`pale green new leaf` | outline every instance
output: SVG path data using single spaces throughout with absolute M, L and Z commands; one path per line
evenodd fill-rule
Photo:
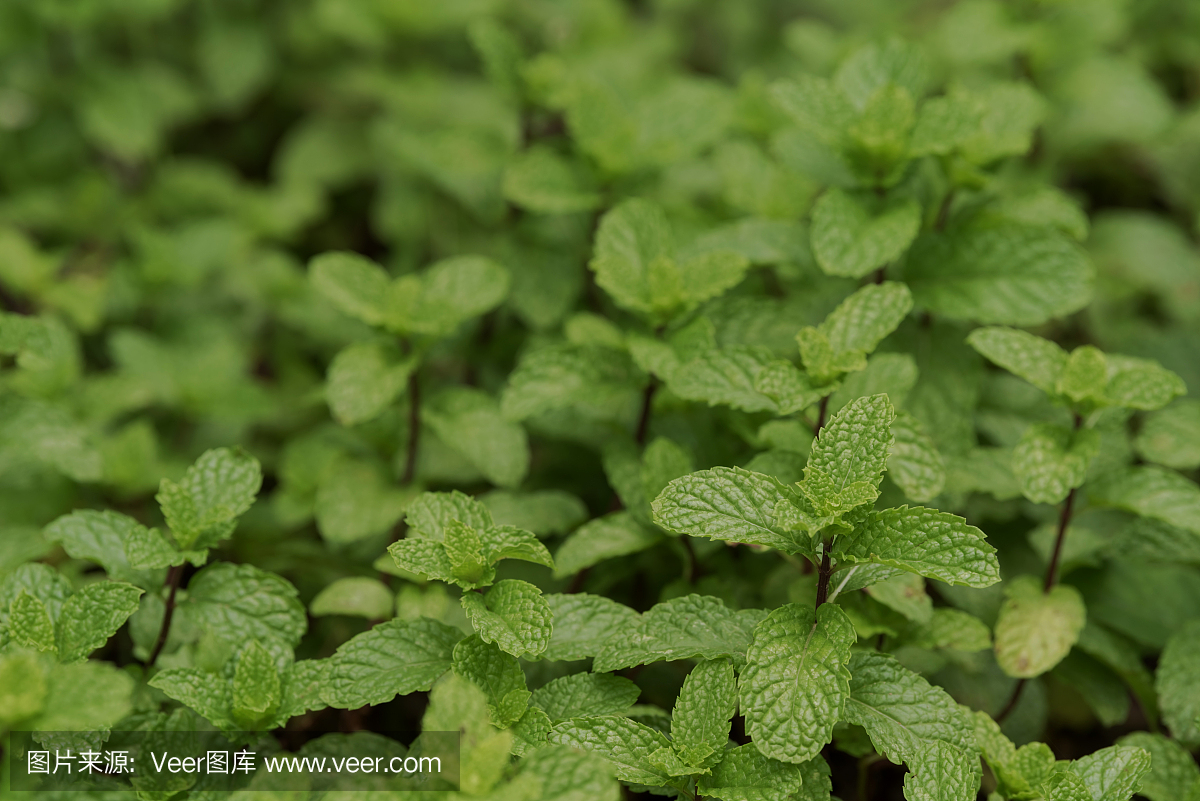
M 1056 394 L 1058 381 L 1067 363 L 1069 354 L 1055 343 L 1024 331 L 1000 326 L 977 328 L 967 336 L 967 343 L 989 360 L 1029 382 L 1048 394 Z
M 556 578 L 570 576 L 581 570 L 611 558 L 639 552 L 651 547 L 664 539 L 661 533 L 641 523 L 628 511 L 619 511 L 590 521 L 579 528 L 564 541 L 555 554 L 554 562 Z
M 572 718 L 625 714 L 636 703 L 641 691 L 638 686 L 628 679 L 608 673 L 577 673 L 552 680 L 534 692 L 529 703 L 544 710 L 552 722 L 556 723 Z
M 251 730 L 257 729 L 270 718 L 278 707 L 282 697 L 281 678 L 273 657 L 257 640 L 253 640 L 241 652 L 238 658 L 230 688 L 230 714 L 239 725 Z
M 372 325 L 379 325 L 384 322 L 386 314 L 385 302 L 390 278 L 379 265 L 363 256 L 348 252 L 326 252 L 312 259 L 309 264 L 309 277 L 314 287 L 327 298 L 342 312 Z
M 405 509 L 405 520 L 413 536 L 431 540 L 443 541 L 446 527 L 456 520 L 478 531 L 485 531 L 494 527 L 494 522 L 486 506 L 474 498 L 459 491 L 455 490 L 451 492 L 426 492 L 414 499 Z
M 179 483 L 163 479 L 156 498 L 179 546 L 184 549 L 211 547 L 232 534 L 238 517 L 251 507 L 262 483 L 262 472 L 258 461 L 240 448 L 219 448 L 205 452 L 188 469 Z
M 851 534 L 835 541 L 833 553 L 838 560 L 882 564 L 955 584 L 974 587 L 985 587 L 1000 581 L 999 566 L 994 549 L 986 541 L 983 533 L 960 517 L 933 509 L 903 506 L 871 513 L 863 523 Z
M 506 169 L 503 181 L 504 196 L 514 203 L 535 212 L 547 214 L 566 214 L 596 208 L 602 200 L 594 179 L 581 164 L 569 160 L 549 147 L 535 145 L 517 157 Z
M 811 234 L 813 250 L 821 269 L 829 275 L 860 278 L 898 258 L 916 238 L 921 217 L 919 204 L 910 199 L 894 201 L 876 210 L 855 196 L 833 187 L 818 200 L 813 209 Z
M 458 630 L 428 618 L 421 618 L 412 621 L 394 620 L 382 623 L 344 643 L 328 661 L 327 681 L 321 692 L 322 701 L 335 708 L 355 709 L 368 704 L 383 704 L 398 695 L 429 689 L 437 678 L 451 668 L 453 648 L 463 636 Z
M 1119 406 L 1142 410 L 1154 410 L 1165 406 L 1178 396 L 1186 395 L 1188 389 L 1183 380 L 1175 373 L 1150 360 L 1118 355 L 1112 355 L 1107 358 L 1108 383 L 1103 393 L 1109 402 Z
M 791 798 L 803 787 L 803 767 L 764 756 L 752 742 L 724 751 L 721 761 L 712 769 L 710 774 L 699 776 L 697 789 L 702 796 L 727 801 L 774 801 L 778 799 Z
M 955 320 L 973 320 L 986 324 L 1030 326 L 1079 310 L 1091 300 L 1093 267 L 1077 244 L 1058 231 L 1045 227 L 1002 224 L 987 227 L 967 228 L 920 236 L 909 251 L 904 270 L 904 281 L 912 290 L 915 301 L 935 314 Z
M 383 344 L 375 342 L 360 342 L 350 345 L 338 353 L 330 363 L 327 374 L 326 399 L 334 418 L 343 425 L 354 425 L 374 419 L 384 412 L 403 392 L 408 378 L 415 366 L 415 359 L 400 360 Z
M 997 661 L 1006 674 L 1019 678 L 1032 678 L 1048 671 L 1061 661 L 1078 639 L 1086 621 L 1086 609 L 1078 590 L 1068 585 L 1058 585 L 1045 594 L 1038 579 L 1030 576 L 1021 576 L 1005 583 L 1005 599 L 995 629 L 995 651 Z
M 497 583 L 484 595 L 474 592 L 464 593 L 461 602 L 469 620 L 485 642 L 494 643 L 506 652 L 519 657 L 537 657 L 546 649 L 553 631 L 552 614 L 541 592 L 536 586 L 520 580 L 507 579 Z
M 452 667 L 456 674 L 472 682 L 486 692 L 490 717 L 497 726 L 505 728 L 517 722 L 525 712 L 531 695 L 526 686 L 525 676 L 516 658 L 500 650 L 497 646 L 483 642 L 477 634 L 462 640 L 454 647 Z
M 672 715 L 672 747 L 687 766 L 707 769 L 716 764 L 728 743 L 732 717 L 736 706 L 737 688 L 733 665 L 729 658 L 699 662 L 689 673 L 677 698 Z
M 983 108 L 976 98 L 959 95 L 948 95 L 930 99 L 921 104 L 909 143 L 909 157 L 917 157 L 934 154 L 943 155 L 953 150 L 975 133 L 980 124 Z
M 1166 408 L 1147 416 L 1136 440 L 1137 451 L 1147 460 L 1180 470 L 1189 470 L 1200 466 L 1200 400 L 1185 399 L 1177 402 Z
M 395 280 L 388 287 L 385 324 L 398 331 L 440 336 L 451 334 L 465 321 L 494 309 L 507 297 L 511 283 L 510 275 L 503 267 L 491 260 L 480 256 L 458 256 L 437 262 L 420 275 L 406 275 Z
M 593 662 L 593 671 L 606 672 L 658 661 L 695 658 L 716 659 L 727 656 L 741 663 L 752 638 L 754 627 L 764 616 L 761 610 L 732 611 L 718 598 L 693 594 L 672 599 L 656 605 L 643 614 L 635 627 L 622 629 L 616 636 L 610 638 Z
M 889 477 L 901 488 L 909 499 L 918 503 L 930 502 L 942 491 L 946 477 L 944 460 L 933 441 L 925 432 L 917 419 L 906 412 L 898 412 L 891 428 L 894 439 L 886 463 Z
M 826 386 L 816 387 L 809 376 L 790 362 L 783 360 L 776 360 L 759 369 L 754 377 L 753 386 L 755 391 L 773 401 L 778 415 L 787 416 L 803 410 L 819 402 L 821 398 L 829 393 L 830 387 Z
M 529 444 L 524 428 L 502 416 L 498 403 L 486 393 L 470 387 L 453 387 L 441 392 L 421 408 L 421 417 L 440 439 L 478 468 L 488 480 L 499 486 L 512 488 L 520 485 L 528 470 L 530 457 Z
M 36 715 L 43 707 L 47 690 L 47 682 L 38 656 L 30 651 L 15 650 L 0 656 L 0 723 L 12 724 Z
M 371 620 L 383 620 L 392 616 L 395 603 L 394 592 L 377 579 L 363 576 L 351 576 L 338 579 L 322 589 L 309 605 L 309 611 L 314 617 L 329 615 L 348 615 L 362 617 Z
M 1032 502 L 1054 504 L 1063 500 L 1071 490 L 1082 485 L 1092 460 L 1098 452 L 1100 443 L 1098 434 L 1093 430 L 1073 431 L 1066 427 L 1051 423 L 1035 423 L 1028 428 L 1013 451 L 1011 465 L 1025 496 Z
M 1098 750 L 1071 763 L 1068 769 L 1082 778 L 1094 801 L 1127 801 L 1140 789 L 1142 777 L 1151 769 L 1151 754 L 1137 747 L 1117 745 Z
M 397 566 L 402 569 L 432 579 L 436 579 L 468 588 L 474 586 L 476 582 L 464 581 L 454 574 L 454 569 L 443 543 L 439 542 L 409 537 L 391 544 L 388 548 L 388 552 Z M 484 585 L 494 577 L 494 571 L 490 579 L 485 573 L 481 578 Z
M 701 471 L 672 481 L 652 504 L 654 522 L 670 532 L 719 540 L 766 545 L 791 553 L 812 553 L 811 539 L 806 535 L 797 535 L 776 524 L 776 505 L 788 502 L 788 496 L 780 483 L 773 478 L 739 468 L 716 467 L 710 470 Z
M 593 657 L 599 654 L 607 642 L 638 624 L 641 616 L 631 608 L 605 597 L 583 593 L 569 594 L 549 594 L 544 596 L 552 614 L 555 624 L 550 641 L 542 656 L 547 660 L 569 661 Z
M 109 581 L 102 581 L 86 585 L 70 597 L 63 606 L 56 628 L 56 645 L 60 661 L 68 663 L 85 660 L 91 652 L 103 645 L 137 609 L 143 590 L 128 584 Z
M 17 645 L 42 651 L 56 651 L 55 634 L 55 627 L 45 606 L 40 600 L 23 588 L 11 603 L 8 620 L 8 635 Z
M 1056 385 L 1056 391 L 1076 402 L 1102 397 L 1107 383 L 1108 367 L 1107 360 L 1104 353 L 1094 346 L 1084 345 L 1072 351 L 1060 375 Z
M 881 284 L 870 284 L 855 291 L 827 316 L 819 328 L 827 337 L 835 353 L 861 352 L 867 354 L 873 352 L 880 342 L 897 328 L 913 307 L 913 296 L 905 284 L 893 281 L 888 281 Z
M 485 529 L 481 535 L 484 556 L 491 564 L 504 559 L 515 559 L 541 565 L 553 569 L 555 564 L 547 549 L 532 532 L 512 526 L 503 525 Z
M 876 395 L 851 401 L 828 421 L 813 444 L 807 467 L 819 470 L 831 479 L 834 491 L 840 492 L 852 484 L 864 482 L 877 486 L 882 479 L 893 437 L 891 427 L 896 413 L 886 395 Z
M 1156 687 L 1163 718 L 1175 738 L 1190 746 L 1200 745 L 1200 621 L 1191 621 L 1172 635 L 1161 655 L 1156 676 Z
M 659 748 L 669 748 L 670 744 L 665 734 L 622 716 L 581 717 L 565 721 L 552 728 L 548 736 L 549 742 L 568 746 L 598 754 L 614 766 L 617 777 L 625 781 L 650 786 L 661 786 L 670 782 L 670 777 L 650 762 L 648 756 Z
M 823 746 L 831 740 L 833 725 L 840 719 L 849 691 L 850 673 L 847 666 L 856 637 L 852 623 L 837 604 L 824 604 L 814 612 L 809 606 L 790 604 L 772 611 L 756 628 L 739 681 L 739 698 L 748 733 L 762 754 L 786 762 L 799 763 L 815 757 Z

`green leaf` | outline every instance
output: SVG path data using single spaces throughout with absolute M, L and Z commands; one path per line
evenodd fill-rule
M 413 493 L 412 488 L 397 488 L 394 479 L 377 463 L 345 459 L 322 476 L 316 495 L 315 514 L 318 529 L 325 541 L 334 545 L 353 542 L 391 530 L 400 519 Z
M 790 362 L 783 360 L 774 360 L 758 370 L 753 379 L 753 387 L 756 392 L 767 397 L 774 402 L 777 414 L 781 416 L 790 415 L 803 410 L 816 403 L 829 392 L 829 387 L 816 387 L 807 375 Z
M 553 680 L 534 692 L 530 703 L 544 710 L 552 722 L 556 723 L 572 718 L 590 717 L 625 714 L 637 700 L 641 692 L 637 685 L 628 679 L 608 673 L 578 673 Z
M 722 759 L 712 770 L 710 774 L 699 776 L 697 790 L 702 796 L 728 801 L 771 801 L 771 799 L 796 797 L 803 785 L 803 772 L 801 767 L 764 756 L 752 742 L 724 751 Z
M 631 608 L 605 597 L 582 593 L 569 594 L 548 594 L 544 596 L 549 607 L 555 624 L 550 641 L 542 655 L 545 660 L 570 661 L 597 656 L 609 640 L 639 623 L 640 615 Z
M 1089 486 L 1089 495 L 1094 501 L 1162 521 L 1200 535 L 1200 487 L 1179 473 L 1156 466 L 1129 467 L 1107 474 Z
M 296 588 L 281 577 L 249 565 L 236 565 L 228 563 L 214 563 L 197 573 L 188 584 L 188 598 L 178 606 L 193 624 L 214 634 L 229 643 L 238 643 L 252 638 L 264 643 L 278 642 L 294 648 L 307 628 L 305 610 L 298 600 Z
M 587 507 L 576 495 L 560 490 L 540 490 L 520 493 L 503 490 L 494 490 L 479 497 L 497 524 L 511 526 L 532 532 L 539 537 L 565 533 L 588 519 Z
M 807 468 L 819 470 L 831 480 L 834 491 L 839 492 L 856 483 L 863 482 L 877 486 L 882 479 L 893 438 L 891 428 L 895 415 L 893 407 L 885 394 L 853 400 L 829 420 L 813 444 Z
M 909 499 L 918 503 L 927 503 L 941 493 L 946 477 L 944 460 L 933 441 L 924 431 L 919 421 L 907 412 L 898 412 L 892 424 L 893 442 L 889 451 L 887 462 L 888 475 L 904 492 Z
M 865 354 L 871 353 L 885 337 L 899 326 L 913 306 L 912 294 L 904 284 L 892 281 L 879 284 L 870 284 L 859 289 L 844 300 L 829 314 L 819 328 L 826 336 L 835 353 L 847 353 L 859 351 Z
M 1108 383 L 1103 395 L 1111 403 L 1123 407 L 1144 410 L 1155 410 L 1167 405 L 1175 398 L 1187 394 L 1187 386 L 1178 375 L 1151 360 L 1111 354 L 1107 359 L 1108 369 Z
M 181 564 L 186 557 L 169 544 L 157 530 L 147 529 L 128 516 L 110 511 L 79 510 L 58 518 L 47 526 L 44 531 L 46 538 L 51 541 L 60 542 L 69 555 L 77 559 L 86 559 L 100 564 L 111 578 L 139 583 L 147 577 L 138 571 L 147 568 Z
M 989 360 L 1029 382 L 1048 394 L 1056 394 L 1059 379 L 1068 361 L 1068 353 L 1051 341 L 1017 329 L 996 326 L 974 329 L 967 338 L 968 344 Z
M 995 550 L 986 541 L 982 532 L 958 516 L 928 508 L 903 506 L 872 513 L 851 535 L 837 538 L 832 552 L 838 560 L 861 563 L 866 562 L 886 565 L 958 585 L 984 587 L 996 583 L 1000 577 Z
M 59 617 L 64 604 L 72 592 L 71 585 L 57 570 L 43 563 L 29 563 L 20 566 L 0 579 L 0 638 L 7 630 L 11 605 L 23 591 L 41 601 L 53 621 Z
M 811 539 L 804 535 L 798 536 L 776 524 L 777 506 L 788 501 L 788 495 L 776 479 L 739 468 L 718 467 L 711 470 L 700 471 L 670 482 L 652 505 L 654 522 L 669 532 L 720 540 L 765 545 L 791 553 L 812 553 Z
M 644 381 L 626 354 L 600 346 L 579 346 L 566 344 L 534 349 L 523 355 L 515 370 L 510 374 L 501 398 L 502 413 L 511 420 L 522 420 L 551 411 L 574 407 L 602 419 L 622 414 L 635 403 Z
M 336 580 L 321 590 L 309 605 L 309 611 L 312 616 L 345 615 L 361 617 L 371 620 L 382 620 L 392 616 L 395 603 L 394 592 L 377 579 L 359 576 L 352 576 Z
M 662 534 L 642 524 L 627 511 L 620 511 L 589 521 L 568 537 L 554 554 L 555 576 L 560 578 L 569 576 L 608 559 L 643 551 L 663 540 Z
M 69 598 L 63 606 L 56 628 L 56 643 L 60 661 L 69 663 L 85 660 L 91 652 L 105 644 L 108 640 L 137 609 L 143 590 L 125 583 L 102 581 L 86 585 Z
M 507 167 L 503 182 L 503 192 L 508 200 L 532 211 L 547 214 L 565 214 L 598 208 L 602 200 L 595 181 L 582 164 L 570 161 L 549 147 L 535 145 L 520 155 Z
M 1094 801 L 1129 801 L 1132 795 L 1140 789 L 1142 776 L 1148 772 L 1151 766 L 1151 754 L 1141 748 L 1126 746 L 1110 746 L 1078 759 L 1069 765 L 1069 770 L 1082 778 Z
M 536 777 L 540 784 L 539 798 L 545 801 L 618 801 L 621 797 L 621 786 L 613 777 L 613 771 L 604 760 L 594 754 L 584 753 L 564 746 L 549 746 L 533 752 L 521 763 L 520 776 Z
M 42 651 L 56 651 L 54 624 L 44 604 L 22 587 L 17 596 L 11 603 L 8 620 L 8 635 L 17 645 Z
M 1200 622 L 1194 621 L 1183 626 L 1172 635 L 1160 657 L 1156 677 L 1156 688 L 1163 719 L 1175 738 L 1190 746 L 1200 745 L 1200 671 L 1197 667 L 1200 662 Z
M 1099 437 L 1096 431 L 1088 429 L 1075 431 L 1060 425 L 1049 423 L 1035 423 L 1027 429 L 1012 454 L 1012 469 L 1020 483 L 1023 494 L 1032 502 L 1055 504 L 1065 499 L 1070 490 L 1083 485 L 1088 468 L 1099 449 Z
M 1147 460 L 1180 470 L 1189 470 L 1200 466 L 1200 400 L 1187 399 L 1178 401 L 1170 406 L 1147 416 L 1136 440 L 1137 451 Z
M 971 137 L 979 128 L 983 111 L 983 107 L 976 98 L 962 95 L 948 95 L 927 100 L 918 109 L 917 118 L 910 138 L 908 155 L 913 158 L 928 155 L 944 155 L 957 148 Z
M 378 342 L 359 342 L 348 346 L 337 354 L 330 363 L 327 374 L 326 399 L 334 418 L 343 425 L 354 425 L 374 419 L 383 413 L 404 391 L 409 376 L 416 367 L 415 359 L 399 359 L 392 349 Z
M 1094 346 L 1085 345 L 1077 348 L 1071 353 L 1059 376 L 1055 391 L 1077 402 L 1101 396 L 1107 383 L 1108 366 L 1104 353 Z
M 413 620 L 394 620 L 379 624 L 341 645 L 329 660 L 327 681 L 321 691 L 321 699 L 334 708 L 355 709 L 368 704 L 383 704 L 398 695 L 430 689 L 436 679 L 451 668 L 453 648 L 463 635 L 458 630 L 428 618 Z
M 1091 300 L 1093 267 L 1076 244 L 1059 232 L 1043 227 L 1003 224 L 987 227 L 965 228 L 920 236 L 909 251 L 904 270 L 904 281 L 911 289 L 916 303 L 943 317 L 958 320 L 972 320 L 986 324 L 1030 326 L 1077 311 Z
M 252 640 L 240 653 L 235 667 L 230 693 L 230 712 L 234 720 L 241 726 L 254 730 L 271 717 L 279 705 L 281 698 L 281 683 L 279 671 L 271 654 L 256 640 Z
M 401 276 L 388 286 L 385 323 L 394 330 L 441 337 L 453 333 L 463 322 L 492 310 L 507 297 L 511 283 L 510 275 L 503 267 L 491 260 L 480 256 L 459 256 L 437 262 L 421 274 Z
M 801 128 L 814 134 L 822 141 L 832 144 L 840 143 L 846 132 L 856 119 L 857 112 L 844 92 L 827 79 L 805 75 L 796 81 L 778 82 L 771 87 L 772 100 Z
M 615 769 L 616 776 L 625 781 L 650 786 L 661 786 L 670 782 L 670 777 L 652 764 L 647 756 L 659 748 L 669 748 L 670 744 L 665 734 L 619 715 L 571 719 L 556 725 L 549 734 L 549 742 L 595 753 L 606 759 Z
M 972 800 L 979 784 L 980 772 L 971 719 L 944 689 L 930 685 L 923 677 L 901 666 L 891 655 L 858 651 L 850 661 L 850 688 L 845 710 L 845 721 L 865 727 L 876 749 L 894 763 L 908 764 L 911 774 L 906 780 L 906 793 L 915 792 L 917 797 Z
M 0 723 L 13 724 L 36 715 L 43 707 L 46 698 L 47 684 L 40 661 L 35 654 L 25 651 L 11 651 L 0 655 Z
M 1151 755 L 1150 770 L 1141 776 L 1141 786 L 1137 793 L 1152 801 L 1191 801 L 1200 791 L 1200 770 L 1190 752 L 1179 743 L 1162 735 L 1148 732 L 1134 732 L 1121 737 L 1116 745 L 1141 749 Z
M 786 762 L 799 763 L 815 757 L 823 746 L 831 740 L 833 726 L 841 716 L 849 690 L 850 675 L 847 666 L 856 637 L 852 624 L 840 607 L 826 603 L 816 610 L 797 604 L 790 604 L 772 611 L 756 628 L 739 681 L 739 698 L 748 733 L 762 754 Z
M 262 484 L 262 472 L 258 461 L 240 448 L 219 448 L 205 452 L 187 470 L 179 484 L 163 478 L 156 498 L 179 546 L 183 549 L 211 547 L 232 534 L 238 517 L 250 508 Z
M 917 236 L 921 216 L 920 205 L 909 198 L 873 206 L 867 198 L 860 198 L 832 187 L 818 200 L 813 209 L 811 234 L 813 250 L 821 269 L 828 275 L 860 278 L 900 257 Z
M 677 698 L 672 715 L 672 748 L 689 767 L 709 769 L 719 761 L 728 744 L 732 717 L 736 706 L 736 682 L 732 660 L 728 658 L 701 662 L 689 673 Z
M 512 753 L 519 757 L 525 757 L 547 745 L 547 738 L 553 724 L 547 715 L 540 707 L 530 706 L 522 717 L 510 730 L 513 734 Z
M 328 252 L 314 257 L 309 263 L 309 277 L 314 287 L 332 302 L 339 311 L 372 325 L 382 325 L 386 316 L 385 302 L 388 292 L 389 276 L 378 264 L 358 254 L 347 252 Z
M 911 634 L 913 644 L 927 648 L 948 648 L 970 653 L 992 648 L 991 632 L 988 626 L 975 616 L 961 610 L 945 607 L 939 607 L 932 610 L 932 616 L 928 624 L 922 626 Z
M 504 559 L 516 559 L 541 565 L 553 569 L 555 564 L 548 551 L 532 532 L 510 526 L 495 526 L 484 531 L 482 537 L 484 552 L 489 562 L 494 563 Z
M 192 709 L 218 727 L 229 731 L 236 730 L 240 724 L 234 721 L 230 712 L 230 684 L 223 677 L 194 668 L 172 668 L 158 672 L 148 684 L 160 690 L 169 697 L 182 703 Z
M 657 604 L 644 613 L 636 626 L 610 638 L 593 662 L 593 671 L 606 672 L 658 661 L 695 658 L 716 659 L 729 656 L 739 663 L 743 660 L 755 626 L 764 617 L 761 610 L 732 611 L 718 598 L 693 594 L 676 598 Z
M 864 589 L 870 597 L 914 622 L 920 624 L 930 624 L 933 615 L 932 600 L 927 593 L 924 579 L 920 576 L 910 573 L 901 573 L 873 584 Z
M 1086 612 L 1082 598 L 1074 587 L 1058 585 L 1045 594 L 1036 578 L 1029 576 L 1022 576 L 1005 583 L 1005 599 L 995 629 L 995 651 L 997 661 L 1006 674 L 1019 678 L 1032 678 L 1048 671 L 1063 659 L 1078 639 L 1086 620 Z
M 529 444 L 523 427 L 501 415 L 499 404 L 487 393 L 468 387 L 453 387 L 442 391 L 421 407 L 421 417 L 440 439 L 477 467 L 490 482 L 503 487 L 514 488 L 522 482 L 528 470 L 530 458 Z
M 808 383 L 801 377 L 778 376 L 779 363 L 766 348 L 751 346 L 734 346 L 729 348 L 709 349 L 693 356 L 666 375 L 667 384 L 672 393 L 687 400 L 702 401 L 712 405 L 727 405 L 747 412 L 768 411 L 782 414 L 782 401 L 789 410 L 799 402 L 807 400 Z
M 494 527 L 494 522 L 486 506 L 470 496 L 456 490 L 451 492 L 423 493 L 408 505 L 405 512 L 405 519 L 411 532 L 424 539 L 443 541 L 446 527 L 456 520 L 478 531 L 485 531 Z
M 632 198 L 623 202 L 604 215 L 597 230 L 594 256 L 589 265 L 596 275 L 596 281 L 623 308 L 663 321 L 721 294 L 740 282 L 749 265 L 747 258 L 731 251 L 704 251 L 681 260 L 676 251 L 674 236 L 664 210 L 653 202 Z
M 31 730 L 63 732 L 71 731 L 88 732 L 108 730 L 134 710 L 131 698 L 136 682 L 130 675 L 110 663 L 92 660 L 68 664 L 54 665 L 46 679 L 46 703 L 40 714 L 26 724 Z
M 525 676 L 516 658 L 500 650 L 497 646 L 483 642 L 477 634 L 460 641 L 453 649 L 453 669 L 456 674 L 472 682 L 487 694 L 490 718 L 498 727 L 505 728 L 515 723 L 525 714 L 531 695 L 526 686 Z
M 465 593 L 462 598 L 462 605 L 470 621 L 485 642 L 494 643 L 504 651 L 519 657 L 536 657 L 546 649 L 553 631 L 552 614 L 540 590 L 534 585 L 515 579 L 507 579 L 497 583 L 484 595 L 472 592 Z

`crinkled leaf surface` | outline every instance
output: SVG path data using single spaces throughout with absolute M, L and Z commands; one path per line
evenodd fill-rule
M 461 632 L 434 620 L 420 618 L 412 621 L 395 620 L 382 623 L 344 643 L 329 660 L 327 682 L 321 692 L 322 701 L 335 708 L 354 709 L 369 704 L 381 704 L 395 697 L 419 690 L 428 690 L 436 679 L 451 668 L 453 648 L 462 637 Z
M 484 595 L 472 592 L 463 594 L 462 605 L 468 617 L 485 642 L 497 644 L 502 650 L 515 656 L 537 657 L 547 648 L 553 629 L 552 613 L 541 591 L 536 586 L 520 580 L 507 579 L 497 583 Z

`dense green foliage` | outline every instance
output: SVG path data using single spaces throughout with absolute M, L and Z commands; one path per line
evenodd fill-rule
M 911 801 L 1200 801 L 1200 399 L 1200 5 L 1179 0 L 810 0 L 301 0 L 42 0 L 0 3 L 0 578 L 0 731 L 92 732 L 53 740 L 79 749 L 113 731 L 205 730 L 278 753 L 323 730 L 300 753 L 375 753 L 374 731 L 462 731 L 461 799 L 607 801 L 640 793 L 733 801 L 907 798 Z M 142 799 L 202 801 L 218 796 L 193 780 L 142 788 Z

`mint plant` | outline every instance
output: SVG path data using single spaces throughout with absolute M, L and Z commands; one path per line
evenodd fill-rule
M 1200 801 L 1200 486 L 1198 151 L 1196 14 L 1172 0 L 819 4 L 664 2 L 212 3 L 44 2 L 0 6 L 0 462 L 0 677 L 1 795 L 21 785 L 21 749 L 95 752 L 139 738 L 157 753 L 241 752 L 265 759 L 446 760 L 444 775 L 313 773 L 283 789 L 264 775 L 140 774 L 110 792 L 124 798 L 202 801 L 259 790 L 311 798 L 362 790 L 515 801 L 672 797 L 692 801 L 1130 801 Z

